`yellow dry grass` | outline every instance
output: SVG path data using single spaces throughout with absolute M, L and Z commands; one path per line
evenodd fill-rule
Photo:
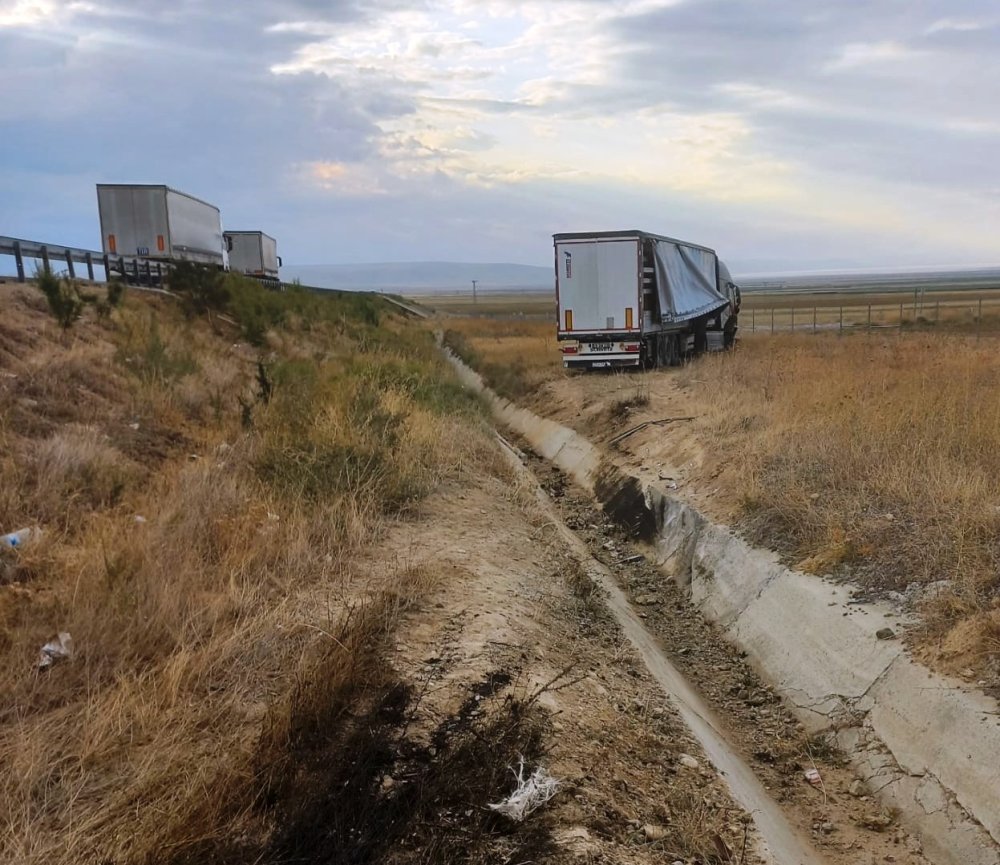
M 477 368 L 491 386 L 507 397 L 514 399 L 529 396 L 542 384 L 565 374 L 555 335 L 555 328 L 552 322 L 517 320 L 496 320 L 481 318 L 454 318 L 446 321 L 445 341 L 459 356 Z
M 0 337 L 0 531 L 40 526 L 42 538 L 16 551 L 0 551 L 0 860 L 23 863 L 164 861 L 216 838 L 248 832 L 263 778 L 282 764 L 280 718 L 325 694 L 303 694 L 303 675 L 333 689 L 369 673 L 357 658 L 337 673 L 315 671 L 324 646 L 338 633 L 344 645 L 367 645 L 389 630 L 399 610 L 427 581 L 401 575 L 395 585 L 377 586 L 352 570 L 357 551 L 374 540 L 385 520 L 408 510 L 438 484 L 474 471 L 504 470 L 474 401 L 452 380 L 427 334 L 382 327 L 312 323 L 307 332 L 274 331 L 264 353 L 252 350 L 233 333 L 214 333 L 204 321 L 186 322 L 167 300 L 134 299 L 108 323 L 87 318 L 64 340 L 30 291 L 9 296 Z M 77 654 L 46 671 L 36 669 L 39 648 L 59 630 L 71 633 Z M 257 358 L 262 358 L 274 393 L 263 400 Z
M 971 337 L 912 334 L 887 337 L 786 337 L 746 339 L 734 356 L 704 356 L 680 375 L 689 382 L 709 444 L 728 455 L 726 472 L 743 501 L 743 527 L 756 540 L 783 551 L 793 561 L 819 573 L 847 564 L 854 579 L 879 589 L 917 592 L 921 586 L 937 583 L 937 598 L 925 601 L 925 620 L 934 633 L 945 633 L 959 622 L 993 615 L 1000 593 L 1000 406 L 1000 370 L 995 341 Z M 696 388 L 693 380 L 712 383 Z

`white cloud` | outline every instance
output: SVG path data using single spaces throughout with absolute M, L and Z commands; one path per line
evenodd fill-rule
M 61 4 L 55 0 L 3 0 L 0 4 L 0 29 L 7 28 L 29 28 L 38 26 L 56 17 L 60 9 Z
M 928 35 L 944 32 L 973 32 L 990 28 L 995 25 L 989 22 L 979 20 L 958 18 L 944 18 L 933 22 L 924 32 Z
M 847 71 L 872 66 L 882 66 L 912 59 L 918 56 L 917 52 L 896 41 L 888 40 L 876 42 L 855 42 L 843 46 L 835 59 L 826 64 L 825 69 L 829 71 Z

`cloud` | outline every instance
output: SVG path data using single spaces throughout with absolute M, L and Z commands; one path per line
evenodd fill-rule
M 48 226 L 76 224 L 81 243 L 93 232 L 92 182 L 108 180 L 168 182 L 219 203 L 226 219 L 283 233 L 293 259 L 316 261 L 335 253 L 371 258 L 431 256 L 468 248 L 453 237 L 466 231 L 486 256 L 543 260 L 552 230 L 636 224 L 770 257 L 829 259 L 832 244 L 869 257 L 971 258 L 991 255 L 1000 222 L 990 191 L 1000 187 L 1000 169 L 994 158 L 1000 132 L 991 107 L 1000 101 L 1000 41 L 990 0 L 928 0 L 919 9 L 857 0 L 759 0 L 249 0 L 237 5 L 151 0 L 0 0 L 0 74 L 19 88 L 0 121 L 0 220 L 42 237 Z M 57 194 L 49 207 L 25 201 L 33 185 L 51 192 L 72 185 L 70 219 Z

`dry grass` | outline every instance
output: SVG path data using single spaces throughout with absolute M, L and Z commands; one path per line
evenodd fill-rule
M 29 863 L 163 861 L 253 830 L 266 835 L 277 812 L 259 810 L 262 796 L 291 741 L 276 719 L 347 686 L 374 700 L 380 683 L 367 653 L 351 651 L 348 665 L 322 648 L 339 633 L 345 646 L 377 646 L 428 581 L 401 574 L 395 585 L 374 585 L 351 564 L 387 520 L 403 514 L 439 483 L 502 467 L 477 404 L 453 380 L 428 335 L 384 321 L 380 327 L 346 309 L 299 330 L 293 321 L 263 333 L 264 354 L 240 341 L 238 332 L 216 334 L 204 321 L 187 322 L 164 300 L 134 299 L 108 323 L 86 318 L 64 340 L 32 295 L 20 292 L 8 304 L 0 337 L 0 473 L 0 532 L 40 525 L 43 539 L 0 559 L 0 860 Z M 72 633 L 77 655 L 45 672 L 35 670 L 39 647 L 59 630 Z M 257 359 L 272 389 L 264 395 Z
M 561 355 L 554 337 L 555 327 L 551 321 L 495 320 L 476 318 L 448 319 L 445 341 L 459 356 L 476 368 L 496 391 L 511 399 L 516 399 L 530 396 L 545 382 L 564 375 Z
M 944 338 L 914 334 L 884 338 L 788 337 L 745 340 L 736 356 L 706 356 L 689 369 L 691 376 L 712 386 L 692 393 L 703 415 L 702 430 L 716 449 L 729 455 L 726 471 L 743 499 L 742 528 L 757 542 L 780 550 L 792 563 L 821 574 L 841 570 L 871 589 L 904 591 L 923 608 L 927 643 L 952 640 L 941 659 L 945 666 L 987 668 L 998 647 L 996 617 L 1000 593 L 1000 369 L 994 342 L 956 335 Z M 968 639 L 955 638 L 960 628 Z

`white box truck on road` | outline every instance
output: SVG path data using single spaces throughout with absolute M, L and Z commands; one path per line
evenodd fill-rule
M 217 207 L 163 185 L 97 184 L 97 191 L 103 251 L 110 256 L 165 262 L 188 261 L 225 267 L 225 259 L 220 211 Z
M 281 260 L 277 253 L 277 245 L 275 239 L 260 231 L 224 231 L 225 244 L 229 254 L 229 263 L 231 271 L 241 273 L 268 281 L 278 281 Z
M 674 366 L 690 353 L 728 348 L 734 343 L 741 295 L 728 270 L 711 248 L 635 230 L 554 235 L 559 338 L 565 367 L 604 368 L 619 366 Z

